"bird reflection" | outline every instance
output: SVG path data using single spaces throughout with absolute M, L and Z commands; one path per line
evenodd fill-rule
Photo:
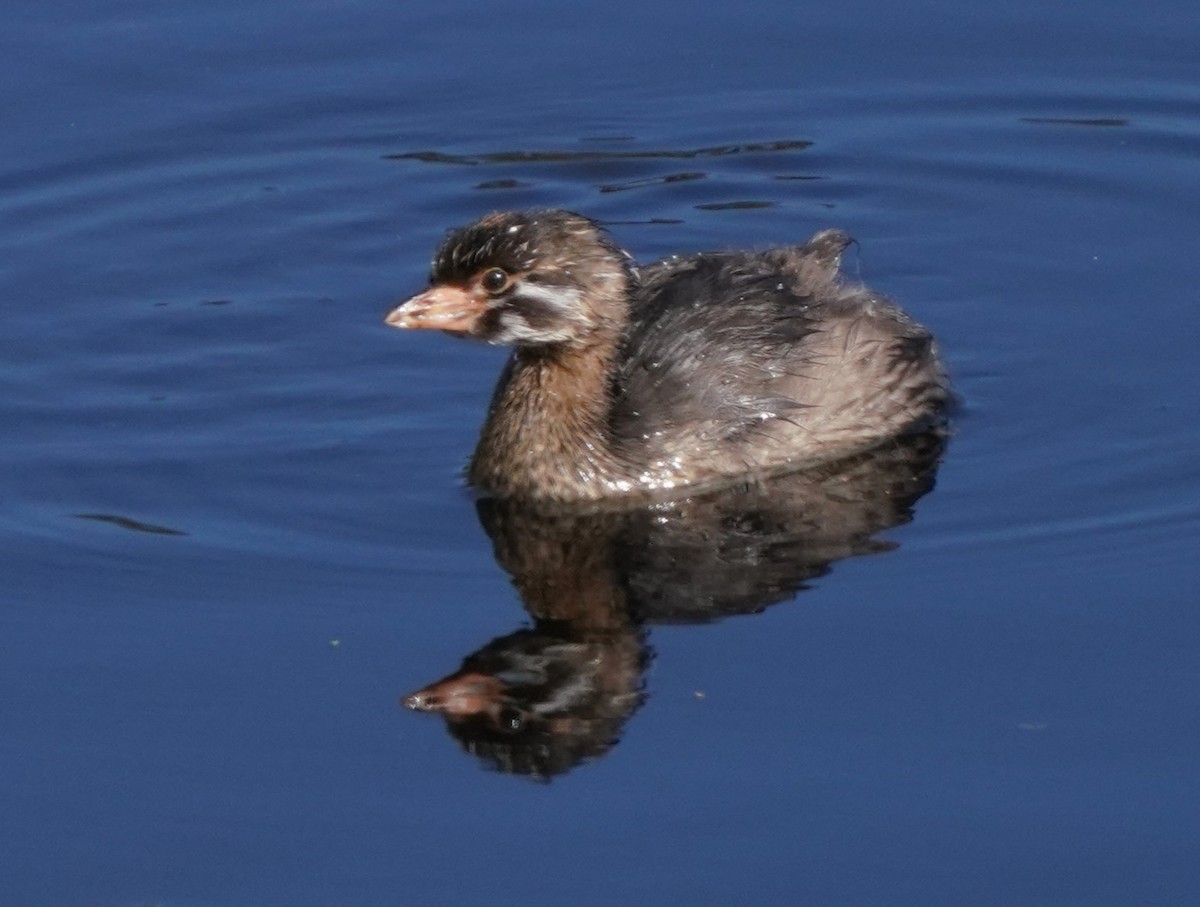
M 546 779 L 606 753 L 619 739 L 623 725 L 644 700 L 645 671 L 651 659 L 646 627 L 658 623 L 703 623 L 735 615 L 756 613 L 789 599 L 843 558 L 892 550 L 897 543 L 873 537 L 881 531 L 910 521 L 914 503 L 932 488 L 945 434 L 936 431 L 892 441 L 866 453 L 805 472 L 742 483 L 716 491 L 621 511 L 555 507 L 498 499 L 481 499 L 477 504 L 480 521 L 492 540 L 497 561 L 512 578 L 534 625 L 495 639 L 465 658 L 458 671 L 404 698 L 407 707 L 440 714 L 462 747 L 492 769 Z

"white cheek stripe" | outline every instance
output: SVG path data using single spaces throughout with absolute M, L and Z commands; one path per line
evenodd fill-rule
M 522 342 L 541 343 L 550 343 L 567 341 L 573 336 L 573 332 L 565 329 L 557 331 L 533 330 L 523 323 L 512 321 L 505 323 L 501 332 L 489 337 L 487 342 L 493 345 L 506 346 Z
M 551 288 L 525 282 L 517 282 L 514 294 L 539 301 L 564 312 L 575 307 L 581 298 L 581 291 L 576 288 L 568 287 Z
M 552 309 L 565 323 L 558 330 L 536 329 L 529 326 L 517 311 L 511 311 L 503 318 L 501 331 L 488 341 L 497 345 L 509 345 L 523 341 L 545 343 L 566 341 L 575 335 L 575 325 L 587 325 L 587 318 L 580 312 L 578 304 L 583 294 L 578 288 L 561 287 L 551 288 L 518 281 L 514 289 L 514 295 L 537 301 Z

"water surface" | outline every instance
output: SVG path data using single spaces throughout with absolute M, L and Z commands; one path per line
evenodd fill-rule
M 765 2 L 735 9 L 616 3 L 590 11 L 539 2 L 422 7 L 377 3 L 61 3 L 11 9 L 0 55 L 5 153 L 0 157 L 3 335 L 0 466 L 2 756 L 0 866 L 8 904 L 292 905 L 341 903 L 1182 904 L 1198 899 L 1195 542 L 1200 515 L 1195 228 L 1200 210 L 1195 11 L 1191 4 L 1061 6 L 854 2 L 829 8 Z M 756 524 L 715 575 L 693 542 L 638 526 L 592 526 L 629 596 L 666 604 L 637 624 L 605 626 L 620 703 L 605 740 L 541 783 L 466 752 L 437 719 L 405 712 L 398 698 L 450 672 L 494 639 L 530 640 L 548 626 L 511 575 L 522 549 L 497 544 L 459 477 L 503 357 L 501 351 L 387 330 L 380 320 L 394 299 L 418 288 L 442 233 L 492 208 L 566 206 L 601 219 L 636 256 L 799 241 L 829 225 L 858 237 L 847 270 L 898 299 L 940 337 L 964 404 L 939 469 L 896 513 L 804 561 L 785 515 Z M 579 589 L 612 590 L 569 559 Z M 782 573 L 745 568 L 757 556 Z

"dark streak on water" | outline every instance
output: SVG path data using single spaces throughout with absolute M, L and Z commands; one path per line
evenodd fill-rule
M 598 190 L 603 193 L 625 191 L 655 185 L 659 185 L 704 179 L 707 175 L 706 173 L 693 171 L 669 174 L 663 176 L 642 178 L 622 183 L 601 185 Z
M 1033 124 L 1086 126 L 1097 127 L 1122 127 L 1130 125 L 1128 120 L 1119 118 L 1079 118 L 1057 117 L 1022 117 L 1020 121 Z
M 712 211 L 735 210 L 749 210 L 773 207 L 775 202 L 765 201 L 743 200 L 745 201 L 737 201 L 699 204 L 694 207 L 698 210 Z
M 685 222 L 681 219 L 659 218 L 650 218 L 642 220 L 609 220 L 601 221 L 602 224 L 609 227 L 613 226 L 628 225 L 677 225 Z
M 427 163 L 465 165 L 527 163 L 549 163 L 621 160 L 688 159 L 755 154 L 772 154 L 805 150 L 813 143 L 805 141 L 775 141 L 767 142 L 723 145 L 691 149 L 654 149 L 619 151 L 514 151 L 473 154 L 456 154 L 431 150 L 383 155 L 384 160 L 415 160 Z
M 107 523 L 127 530 L 158 535 L 177 536 L 185 536 L 189 533 L 167 527 L 141 521 L 118 515 L 90 513 L 74 514 L 79 519 L 89 520 Z
M 524 188 L 532 184 L 513 179 L 496 179 L 486 181 L 476 184 L 474 188 L 481 190 L 509 189 Z

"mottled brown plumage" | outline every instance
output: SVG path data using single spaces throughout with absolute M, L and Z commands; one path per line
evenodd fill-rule
M 393 310 L 387 323 L 403 328 L 434 328 L 516 348 L 497 387 L 468 474 L 473 485 L 499 495 L 587 502 L 629 495 L 660 496 L 682 486 L 716 484 L 737 476 L 793 470 L 860 451 L 882 440 L 936 423 L 949 399 L 948 383 L 930 334 L 891 302 L 839 274 L 839 257 L 851 238 L 837 230 L 820 232 L 804 245 L 757 252 L 717 252 L 671 258 L 640 268 L 592 220 L 564 211 L 492 214 L 450 236 L 435 255 L 430 288 Z

